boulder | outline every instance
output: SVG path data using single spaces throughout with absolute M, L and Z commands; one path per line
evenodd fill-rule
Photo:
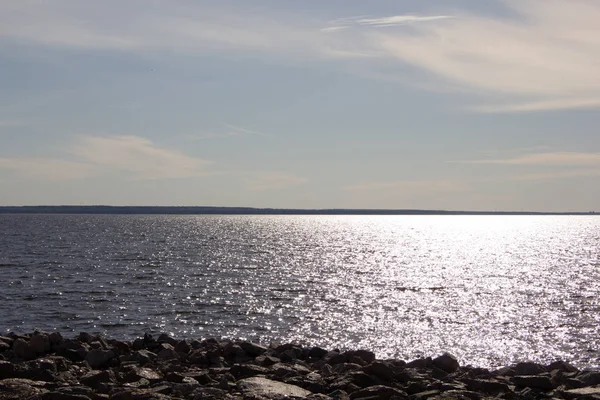
M 554 386 L 550 378 L 551 377 L 540 375 L 532 375 L 530 376 L 515 376 L 513 380 L 516 386 L 523 387 L 527 387 L 537 389 L 546 390 L 553 390 Z
M 44 382 L 38 382 L 26 379 L 13 378 L 15 379 L 8 379 L 0 380 L 0 395 L 2 400 L 18 400 L 38 398 L 49 390 L 45 389 L 47 384 Z
M 541 365 L 531 362 L 522 362 L 515 365 L 514 370 L 515 375 L 529 376 L 530 375 L 536 375 L 547 372 L 545 367 Z
M 91 349 L 86 355 L 85 359 L 92 368 L 95 369 L 101 368 L 107 366 L 114 357 L 115 359 L 115 353 L 111 350 L 95 349 Z
M 456 358 L 452 355 L 448 353 L 445 353 L 440 356 L 432 360 L 433 366 L 442 370 L 446 372 L 451 373 L 457 371 L 460 367 L 460 366 Z
M 298 386 L 275 381 L 261 377 L 253 377 L 237 381 L 237 388 L 241 391 L 245 398 L 273 398 L 289 397 L 304 398 L 313 393 Z
M 34 352 L 39 355 L 44 354 L 50 351 L 51 347 L 51 343 L 49 335 L 45 333 L 36 333 L 31 337 L 29 341 L 29 345 Z
M 19 338 L 13 342 L 12 349 L 16 357 L 26 360 L 31 360 L 37 357 L 36 351 L 32 348 L 28 342 L 23 339 Z
M 255 357 L 262 355 L 267 352 L 268 349 L 265 347 L 255 343 L 243 341 L 239 345 L 244 351 L 244 352 L 250 356 Z
M 361 398 L 380 399 L 385 400 L 393 398 L 396 399 L 408 399 L 409 397 L 407 393 L 401 390 L 394 388 L 386 386 L 380 385 L 376 385 L 361 389 L 350 394 L 350 399 L 363 399 Z

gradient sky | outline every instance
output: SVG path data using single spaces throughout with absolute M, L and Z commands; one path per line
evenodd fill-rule
M 102 0 L 0 0 L 0 205 L 63 204 L 251 206 L 309 208 L 422 208 L 433 209 L 581 211 L 600 210 L 600 2 L 596 0 L 294 0 Z

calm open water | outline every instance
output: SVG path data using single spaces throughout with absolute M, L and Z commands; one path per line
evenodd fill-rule
M 181 338 L 224 337 L 271 341 L 299 341 L 328 348 L 370 348 L 380 357 L 414 358 L 449 351 L 465 364 L 489 367 L 509 364 L 519 360 L 550 361 L 561 357 L 579 366 L 598 368 L 600 360 L 600 218 L 590 216 L 228 216 L 35 215 L 0 215 L 0 332 L 27 332 L 33 329 L 99 332 L 113 337 L 132 338 L 147 332 L 167 332 Z

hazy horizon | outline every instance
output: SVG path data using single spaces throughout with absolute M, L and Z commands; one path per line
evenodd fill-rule
M 67 0 L 0 2 L 0 205 L 214 206 L 292 209 L 412 209 L 425 210 L 583 212 L 599 210 L 600 188 L 600 83 L 597 71 L 600 58 L 600 4 L 593 0 L 436 0 L 422 2 L 403 0 L 247 1 Z

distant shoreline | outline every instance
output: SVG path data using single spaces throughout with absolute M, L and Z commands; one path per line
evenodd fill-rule
M 600 215 L 594 211 L 584 212 L 547 212 L 525 211 L 459 211 L 437 210 L 401 209 L 308 209 L 274 208 L 232 207 L 198 206 L 81 206 L 65 205 L 63 206 L 0 206 L 0 214 L 108 214 L 139 215 L 143 214 L 162 215 L 501 215 L 505 216 L 512 215 Z

